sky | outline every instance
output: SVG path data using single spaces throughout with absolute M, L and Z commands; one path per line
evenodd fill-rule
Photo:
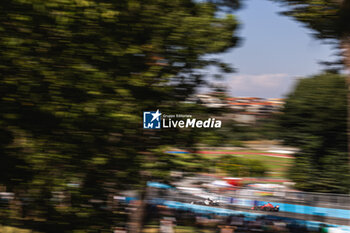
M 324 67 L 318 63 L 321 61 L 330 61 L 335 59 L 335 52 L 331 45 L 327 45 L 316 39 L 312 35 L 312 31 L 303 27 L 303 25 L 289 17 L 284 16 L 277 14 L 285 9 L 275 2 L 268 0 L 247 0 L 244 8 L 234 13 L 241 23 L 241 27 L 237 35 L 242 38 L 241 45 L 223 54 L 218 55 L 220 58 L 229 63 L 238 71 L 234 73 L 226 75 L 225 83 L 231 96 L 254 96 L 268 98 L 275 98 L 284 97 L 291 91 L 292 91 L 297 79 L 320 73 Z

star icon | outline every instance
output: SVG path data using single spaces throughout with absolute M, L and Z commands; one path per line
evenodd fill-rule
M 161 116 L 161 113 L 159 113 L 159 109 L 155 112 L 157 113 L 153 113 L 151 114 L 153 117 L 151 121 L 152 123 L 156 118 L 159 122 L 159 116 Z

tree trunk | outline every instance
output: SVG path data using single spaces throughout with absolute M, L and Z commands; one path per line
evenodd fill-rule
M 145 181 L 143 190 L 141 192 L 140 196 L 140 200 L 137 202 L 135 210 L 131 213 L 129 224 L 129 228 L 128 233 L 141 233 L 143 228 L 143 221 L 145 214 L 145 209 L 147 204 L 148 198 L 148 192 L 149 194 L 148 188 L 146 183 Z

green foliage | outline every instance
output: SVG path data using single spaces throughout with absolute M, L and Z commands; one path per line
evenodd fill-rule
M 315 120 L 316 124 L 310 123 L 309 119 L 317 119 L 305 109 L 311 104 L 303 103 L 304 107 L 299 106 L 300 114 L 304 112 L 303 118 L 305 122 L 294 122 L 290 119 L 290 124 L 299 136 L 294 142 L 292 140 L 294 136 L 287 136 L 286 140 L 291 144 L 301 145 L 302 149 L 299 156 L 304 157 L 311 157 L 311 159 L 296 160 L 298 165 L 293 168 L 291 172 L 299 187 L 305 190 L 315 190 L 331 192 L 333 191 L 345 193 L 349 188 L 348 178 L 349 170 L 347 169 L 348 161 L 345 155 L 347 151 L 346 146 L 346 138 L 350 136 L 345 134 L 346 124 L 345 112 L 346 90 L 340 90 L 341 94 L 336 93 L 340 88 L 344 88 L 343 80 L 336 85 L 336 80 L 332 85 L 331 82 L 322 81 L 323 85 L 328 85 L 329 89 L 328 95 L 323 102 L 324 106 L 319 105 L 320 100 L 315 98 L 305 97 L 311 101 L 316 101 L 315 107 L 318 105 L 319 117 L 320 120 Z M 350 0 L 273 0 L 284 3 L 289 8 L 283 13 L 293 17 L 315 31 L 318 38 L 325 39 L 335 39 L 339 41 L 340 46 L 343 50 L 344 59 L 339 63 L 344 63 L 348 69 L 350 65 L 349 47 L 350 25 Z M 336 154 L 342 159 L 334 158 L 337 164 L 330 167 L 329 173 L 326 169 L 325 164 L 333 159 L 321 159 L 327 154 Z M 313 93 L 312 88 L 317 87 L 315 91 L 323 89 L 315 82 L 311 88 L 311 81 L 307 81 L 299 84 L 300 91 L 303 87 Z M 329 93 L 332 88 L 338 97 L 337 102 L 327 97 L 334 93 Z M 315 131 L 311 132 L 305 124 L 310 124 L 321 129 L 317 132 Z M 327 111 L 335 111 L 332 119 Z M 302 184 L 311 177 L 316 179 Z M 342 172 L 346 176 L 342 178 L 339 176 Z M 334 171 L 333 166 L 337 167 L 338 171 Z M 338 148 L 334 148 L 336 144 L 340 144 Z M 310 173 L 303 173 L 304 169 Z M 329 109 L 329 106 L 334 106 L 334 108 Z M 350 108 L 350 102 L 346 106 Z M 340 112 L 339 116 L 334 115 Z M 306 132 L 301 131 L 305 128 Z M 328 117 L 328 121 L 324 121 Z M 347 143 L 350 143 L 349 138 Z M 315 92 L 316 95 L 320 94 Z
M 214 147 L 217 146 L 222 146 L 225 141 L 226 138 L 222 135 L 216 131 L 205 131 L 201 134 L 201 138 L 200 143 L 201 143 L 205 145 Z
M 284 3 L 289 9 L 283 13 L 294 17 L 298 20 L 306 24 L 306 26 L 316 31 L 319 38 L 324 38 L 339 39 L 344 37 L 349 36 L 350 30 L 350 0 L 272 0 Z
M 266 174 L 267 170 L 267 169 L 261 161 L 256 159 L 246 159 L 234 156 L 225 156 L 220 159 L 220 160 L 217 165 L 221 170 L 225 171 L 228 175 L 238 177 L 262 177 Z
M 171 150 L 171 147 L 167 146 L 160 146 L 159 148 L 151 150 L 147 157 L 147 160 L 142 160 L 142 166 L 141 170 L 148 176 L 148 180 L 159 181 L 169 183 L 167 182 L 173 181 L 178 178 L 171 175 L 172 171 L 184 173 L 189 173 L 207 171 L 206 159 L 203 156 L 193 153 L 184 154 L 168 153 L 165 152 Z
M 346 193 L 349 189 L 349 172 L 347 152 L 347 144 L 346 123 L 347 115 L 346 92 L 345 77 L 328 73 L 310 78 L 301 79 L 298 84 L 294 92 L 290 94 L 286 102 L 280 121 L 282 129 L 281 134 L 286 144 L 300 148 L 300 152 L 296 155 L 295 163 L 290 172 L 290 177 L 295 181 L 298 188 L 309 191 Z
M 166 112 L 181 112 L 192 108 L 181 103 L 202 81 L 200 69 L 208 65 L 226 67 L 223 63 L 203 56 L 209 54 L 223 52 L 235 45 L 237 40 L 234 34 L 238 24 L 234 16 L 227 14 L 217 17 L 219 7 L 213 3 L 224 4 L 233 3 L 232 7 L 237 7 L 237 1 L 202 1 L 180 0 L 176 1 L 160 0 L 125 0 L 117 1 L 77 0 L 73 1 L 61 0 L 3 0 L 0 6 L 0 77 L 1 81 L 0 90 L 0 183 L 20 197 L 30 201 L 31 210 L 35 217 L 55 226 L 45 228 L 44 223 L 40 224 L 39 230 L 60 232 L 76 230 L 87 232 L 108 231 L 115 220 L 109 211 L 90 202 L 95 199 L 105 203 L 111 195 L 120 190 L 135 188 L 145 183 L 146 176 L 142 172 L 150 153 L 162 145 L 179 145 L 191 147 L 194 143 L 196 133 L 191 130 L 147 131 L 142 129 L 142 111 L 156 109 Z M 63 209 L 53 202 L 53 192 L 62 192 L 70 201 Z M 151 176 L 165 177 L 164 168 L 171 169 L 166 159 L 161 168 Z M 172 164 L 174 169 L 181 165 Z

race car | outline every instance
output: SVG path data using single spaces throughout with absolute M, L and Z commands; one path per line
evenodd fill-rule
M 271 211 L 278 212 L 279 210 L 279 205 L 274 206 L 270 203 L 266 203 L 268 204 L 260 205 L 262 206 L 257 205 L 251 208 L 253 210 L 269 211 Z
M 219 206 L 219 203 L 216 201 L 209 198 L 203 201 L 192 201 L 190 204 L 204 205 L 209 206 Z

